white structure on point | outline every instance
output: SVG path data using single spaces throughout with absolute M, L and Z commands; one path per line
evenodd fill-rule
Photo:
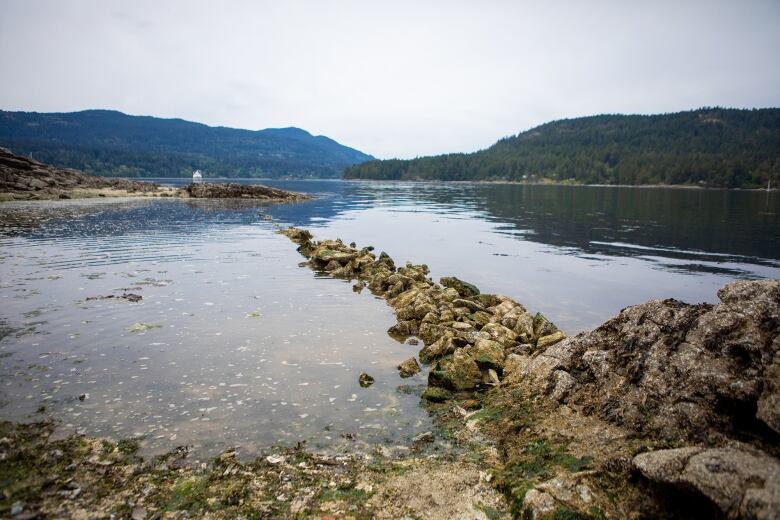
M 203 178 L 202 174 L 200 170 L 195 170 L 193 173 L 192 177 L 192 181 L 194 184 L 197 183 L 201 183 L 203 182 Z

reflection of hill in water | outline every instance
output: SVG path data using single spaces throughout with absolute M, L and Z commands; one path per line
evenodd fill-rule
M 730 257 L 744 257 L 780 260 L 780 198 L 777 193 L 717 190 L 516 185 L 506 184 L 344 183 L 317 183 L 316 190 L 330 194 L 305 204 L 273 208 L 270 212 L 279 218 L 299 225 L 310 225 L 318 220 L 328 220 L 349 210 L 366 208 L 374 205 L 403 206 L 411 210 L 436 213 L 461 213 L 480 217 L 501 224 L 499 232 L 559 247 L 572 247 L 586 253 L 603 253 L 612 256 L 655 256 L 696 259 L 726 260 Z M 303 185 L 286 183 L 283 187 L 307 191 Z

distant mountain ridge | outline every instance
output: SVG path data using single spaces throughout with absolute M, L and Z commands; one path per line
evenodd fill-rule
M 459 153 L 405 160 L 376 160 L 348 167 L 343 177 L 350 179 L 407 180 L 565 182 L 592 184 L 646 185 L 655 184 L 751 188 L 765 187 L 770 179 L 773 187 L 780 185 L 780 108 L 746 110 L 740 109 L 703 108 L 697 110 L 661 115 L 602 115 L 554 121 L 501 140 L 487 149 L 468 154 Z
M 314 136 L 300 128 L 272 128 L 255 131 L 222 127 L 213 127 L 180 119 L 166 119 L 147 116 L 133 116 L 110 110 L 88 110 L 68 113 L 47 113 L 0 111 L 0 145 L 25 155 L 31 155 L 37 160 L 59 166 L 79 169 L 93 175 L 132 177 L 168 177 L 189 176 L 195 168 L 203 170 L 207 177 L 297 177 L 336 178 L 347 166 L 373 159 L 370 155 L 340 144 L 326 136 Z

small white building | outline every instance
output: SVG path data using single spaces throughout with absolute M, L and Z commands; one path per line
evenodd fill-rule
M 194 184 L 201 183 L 203 182 L 203 178 L 202 174 L 200 170 L 196 170 L 193 172 L 192 179 L 192 183 Z

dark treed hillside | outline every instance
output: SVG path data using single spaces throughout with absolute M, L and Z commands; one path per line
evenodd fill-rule
M 604 115 L 551 122 L 499 141 L 488 149 L 469 154 L 453 154 L 407 160 L 377 160 L 349 167 L 344 178 L 390 180 L 394 179 L 462 181 L 476 180 L 539 181 L 573 181 L 590 184 L 623 184 L 627 185 L 680 184 L 749 188 L 764 187 L 771 178 L 773 187 L 780 184 L 780 109 L 762 109 L 750 110 L 707 108 L 680 113 L 647 116 L 633 115 Z
M 372 157 L 322 136 L 314 136 L 298 128 L 270 129 L 255 131 L 209 126 L 182 120 L 127 115 L 120 112 L 103 110 L 89 110 L 75 113 L 35 113 L 0 111 L 0 145 L 43 162 L 63 167 L 76 168 L 93 175 L 139 177 L 190 176 L 193 169 L 201 169 L 210 177 L 338 177 L 346 166 L 372 159 Z

